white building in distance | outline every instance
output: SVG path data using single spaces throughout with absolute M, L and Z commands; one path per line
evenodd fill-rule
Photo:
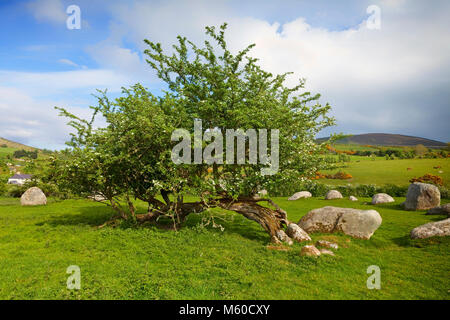
M 10 184 L 23 185 L 23 184 L 31 179 L 32 175 L 28 174 L 16 174 L 14 175 L 8 179 L 8 184 Z

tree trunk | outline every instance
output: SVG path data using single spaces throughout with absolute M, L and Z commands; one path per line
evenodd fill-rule
M 261 225 L 265 231 L 269 233 L 272 242 L 279 243 L 280 239 L 278 233 L 284 226 L 289 224 L 286 212 L 269 199 L 245 197 L 241 197 L 236 200 L 226 197 L 211 200 L 207 203 L 203 201 L 195 202 L 183 202 L 182 198 L 176 200 L 178 202 L 172 202 L 164 203 L 154 198 L 149 199 L 145 199 L 149 204 L 148 212 L 144 214 L 135 214 L 136 220 L 141 223 L 151 221 L 155 221 L 161 216 L 167 216 L 174 217 L 174 225 L 175 229 L 182 224 L 190 213 L 199 213 L 204 211 L 208 208 L 217 207 L 236 212 L 251 220 L 255 221 Z M 274 209 L 259 205 L 258 202 L 267 201 Z M 116 205 L 115 209 L 118 209 Z
M 216 205 L 226 210 L 234 211 L 241 214 L 245 217 L 258 223 L 269 233 L 272 242 L 276 243 L 280 242 L 277 232 L 282 229 L 284 225 L 288 225 L 289 223 L 286 212 L 273 203 L 270 199 L 248 198 L 243 198 L 236 201 L 229 199 L 220 199 Z M 275 210 L 256 204 L 260 201 L 266 201 L 275 206 Z

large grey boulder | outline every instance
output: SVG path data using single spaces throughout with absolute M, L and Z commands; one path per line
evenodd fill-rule
M 286 233 L 289 237 L 298 242 L 307 241 L 311 241 L 311 239 L 309 235 L 295 223 L 290 223 L 287 228 L 286 231 Z
M 428 223 L 415 228 L 411 232 L 410 236 L 414 239 L 422 239 L 431 237 L 436 236 L 450 236 L 450 218 L 447 219 L 435 222 Z
M 371 202 L 373 205 L 387 203 L 395 202 L 395 200 L 389 195 L 385 193 L 377 193 L 379 194 L 375 194 L 372 198 L 372 202 Z
M 427 211 L 429 212 L 425 213 L 428 215 L 446 215 L 450 216 L 450 203 L 448 203 L 446 204 L 441 206 L 435 207 Z
M 440 205 L 440 193 L 439 189 L 435 186 L 430 184 L 415 182 L 409 186 L 404 205 L 405 210 L 427 210 L 436 207 Z
M 343 198 L 342 194 L 339 191 L 335 190 L 331 190 L 329 191 L 328 191 L 325 197 L 325 200 L 339 199 Z
M 42 205 L 46 205 L 47 203 L 47 199 L 45 195 L 41 189 L 37 187 L 31 187 L 22 194 L 20 202 L 21 201 L 21 206 Z
M 361 210 L 349 208 L 343 208 L 328 206 L 317 209 L 311 211 L 301 218 L 298 224 L 302 229 L 308 233 L 317 232 L 327 233 L 342 232 L 355 238 L 365 239 L 369 239 L 378 228 L 381 225 L 382 219 L 378 212 L 374 210 Z
M 301 198 L 308 198 L 312 197 L 312 194 L 310 192 L 306 191 L 303 191 L 295 193 L 290 197 L 289 196 L 288 200 L 293 201 L 293 200 L 297 200 Z

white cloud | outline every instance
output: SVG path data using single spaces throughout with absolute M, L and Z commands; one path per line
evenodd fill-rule
M 233 8 L 225 2 L 183 1 L 152 2 L 144 1 L 103 3 L 109 7 L 112 15 L 109 38 L 85 48 L 100 67 L 95 70 L 77 70 L 61 72 L 28 72 L 0 71 L 0 110 L 7 110 L 8 117 L 0 119 L 0 136 L 21 139 L 22 142 L 35 141 L 44 145 L 59 144 L 67 136 L 67 126 L 55 116 L 54 105 L 74 108 L 81 113 L 86 112 L 87 98 L 96 88 L 119 92 L 121 86 L 127 86 L 137 82 L 153 83 L 157 80 L 151 69 L 142 58 L 140 53 L 144 48 L 143 38 L 162 43 L 168 50 L 180 33 L 197 43 L 204 39 L 204 27 L 228 22 L 227 41 L 234 52 L 251 43 L 257 43 L 250 55 L 260 58 L 260 65 L 274 73 L 294 71 L 295 75 L 290 78 L 291 84 L 300 77 L 307 78 L 307 90 L 322 93 L 322 102 L 330 102 L 339 125 L 334 130 L 348 133 L 387 132 L 408 134 L 448 140 L 448 134 L 450 70 L 450 21 L 446 15 L 450 6 L 449 2 L 435 2 L 433 6 L 417 1 L 378 1 L 381 11 L 381 30 L 368 30 L 364 21 L 351 29 L 336 31 L 313 27 L 299 14 L 297 19 L 282 23 L 272 23 Z M 31 5 L 35 18 L 41 21 L 62 22 L 66 17 L 60 1 L 40 1 Z M 68 59 L 58 61 L 77 68 L 78 64 Z M 134 43 L 134 50 L 124 43 Z
M 78 69 L 79 65 L 69 59 L 59 59 L 58 62 L 64 64 L 74 67 L 77 67 Z
M 120 92 L 122 86 L 127 86 L 135 83 L 132 77 L 128 77 L 113 70 L 101 69 L 96 69 L 92 70 L 79 70 L 59 72 L 23 72 L 0 70 L 0 83 L 10 87 L 15 87 L 23 90 L 32 96 L 49 96 L 66 92 L 70 94 L 70 91 L 83 90 L 92 93 L 96 88 L 101 89 L 107 89 L 111 92 Z
M 60 0 L 35 0 L 37 1 L 32 1 L 27 4 L 28 8 L 36 19 L 41 22 L 61 23 L 65 22 L 67 18 L 67 14 L 65 12 L 65 8 Z
M 226 36 L 231 49 L 238 50 L 251 43 L 257 43 L 250 55 L 260 58 L 261 66 L 275 73 L 294 71 L 292 81 L 304 76 L 307 80 L 307 90 L 322 93 L 322 101 L 330 102 L 339 124 L 336 130 L 354 133 L 376 131 L 396 132 L 448 139 L 448 131 L 441 119 L 448 117 L 448 105 L 442 101 L 448 96 L 446 88 L 449 84 L 450 58 L 450 21 L 446 15 L 450 6 L 448 2 L 436 2 L 431 6 L 419 1 L 398 1 L 380 1 L 381 15 L 381 30 L 368 30 L 365 21 L 351 29 L 336 31 L 312 27 L 301 17 L 283 24 L 269 22 L 250 16 L 245 16 L 221 3 L 197 1 L 167 1 L 159 4 L 137 1 L 132 4 L 123 4 L 113 7 L 113 12 L 120 25 L 120 36 L 115 27 L 111 32 L 119 38 L 125 35 L 143 49 L 142 39 L 146 38 L 163 43 L 163 47 L 168 48 L 176 41 L 176 35 L 186 36 L 196 42 L 203 39 L 205 25 L 219 25 L 226 21 L 230 24 Z M 430 106 L 430 90 L 441 90 Z M 423 126 L 423 121 L 440 123 L 429 131 L 430 126 Z
M 63 148 L 65 143 L 68 139 L 71 129 L 66 125 L 67 119 L 58 116 L 58 111 L 54 109 L 54 105 L 63 106 L 69 108 L 71 112 L 83 118 L 89 119 L 91 110 L 81 106 L 84 104 L 76 105 L 73 102 L 53 100 L 35 99 L 22 90 L 10 87 L 0 86 L 0 112 L 6 116 L 0 117 L 0 137 L 3 137 L 38 147 Z M 103 123 L 100 118 L 99 123 Z
M 146 62 L 141 59 L 138 53 L 130 49 L 121 47 L 113 42 L 106 41 L 90 46 L 86 50 L 102 69 L 113 70 L 118 73 L 124 75 L 132 75 L 133 79 L 137 82 L 142 79 L 149 80 L 152 76 L 149 68 Z M 156 80 L 154 76 L 152 80 Z

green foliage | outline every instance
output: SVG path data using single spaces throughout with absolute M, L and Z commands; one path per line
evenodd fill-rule
M 17 198 L 21 197 L 21 196 L 26 190 L 27 189 L 23 186 L 19 185 L 8 185 L 5 191 L 8 191 L 5 193 L 7 193 L 6 195 L 10 197 Z
M 286 181 L 282 184 L 275 185 L 270 185 L 267 190 L 271 196 L 282 196 L 287 197 L 299 191 L 309 191 L 314 197 L 324 197 L 328 191 L 334 189 L 339 191 L 342 195 L 347 197 L 351 195 L 359 197 L 371 197 L 375 194 L 380 193 L 386 193 L 394 197 L 405 197 L 409 186 L 400 186 L 393 184 L 388 184 L 379 186 L 371 184 L 352 185 L 348 184 L 344 185 L 331 185 L 324 183 L 308 180 L 301 182 L 294 182 Z M 447 188 L 438 186 L 440 190 L 442 199 L 449 199 L 449 192 Z
M 421 144 L 419 144 L 414 147 L 414 151 L 417 156 L 421 156 L 425 155 L 428 151 L 428 147 L 427 149 L 424 145 Z
M 173 46 L 174 54 L 165 54 L 160 44 L 145 40 L 147 61 L 157 74 L 167 85 L 169 89 L 163 96 L 155 97 L 139 84 L 123 90 L 123 96 L 110 102 L 105 92 L 101 92 L 90 121 L 79 118 L 60 107 L 61 114 L 71 119 L 69 123 L 78 132 L 72 135 L 70 155 L 66 160 L 55 159 L 54 176 L 60 187 L 80 195 L 101 194 L 113 202 L 119 202 L 121 197 L 133 197 L 147 202 L 152 208 L 158 195 L 173 194 L 178 200 L 187 191 L 206 196 L 203 201 L 217 196 L 228 197 L 248 196 L 277 181 L 292 180 L 311 175 L 328 165 L 320 155 L 325 150 L 324 146 L 314 143 L 315 136 L 322 129 L 333 124 L 333 119 L 328 117 L 329 105 L 322 106 L 317 102 L 320 96 L 301 91 L 305 85 L 302 78 L 295 87 L 285 87 L 285 79 L 290 74 L 274 75 L 261 69 L 257 64 L 257 59 L 247 56 L 253 44 L 234 55 L 227 47 L 224 23 L 218 31 L 213 27 L 207 27 L 206 32 L 209 37 L 202 48 L 182 37 L 178 37 L 178 44 Z M 225 133 L 225 129 L 280 129 L 279 145 L 280 161 L 278 173 L 274 176 L 262 176 L 260 172 L 268 164 L 222 165 L 175 165 L 171 159 L 171 151 L 176 142 L 171 142 L 171 133 L 179 127 L 193 133 L 195 119 L 202 119 L 204 129 L 215 129 Z M 93 129 L 92 124 L 96 114 L 101 114 L 107 122 L 106 128 Z
M 4 194 L 10 197 L 18 198 L 21 197 L 24 192 L 28 189 L 32 187 L 39 187 L 44 193 L 48 197 L 55 197 L 61 199 L 67 199 L 70 195 L 68 192 L 60 191 L 57 185 L 53 183 L 49 182 L 44 182 L 36 177 L 34 175 L 33 179 L 27 182 L 23 185 L 7 185 Z
M 7 187 L 7 178 L 4 178 L 0 177 L 0 196 L 6 195 Z
M 38 151 L 36 150 L 32 151 L 28 151 L 23 149 L 19 150 L 14 151 L 13 156 L 18 159 L 19 158 L 27 157 L 31 159 L 37 159 L 38 153 Z
M 349 155 L 341 153 L 342 154 L 339 154 L 338 158 L 338 162 L 348 162 L 352 161 L 349 159 L 351 159 Z

